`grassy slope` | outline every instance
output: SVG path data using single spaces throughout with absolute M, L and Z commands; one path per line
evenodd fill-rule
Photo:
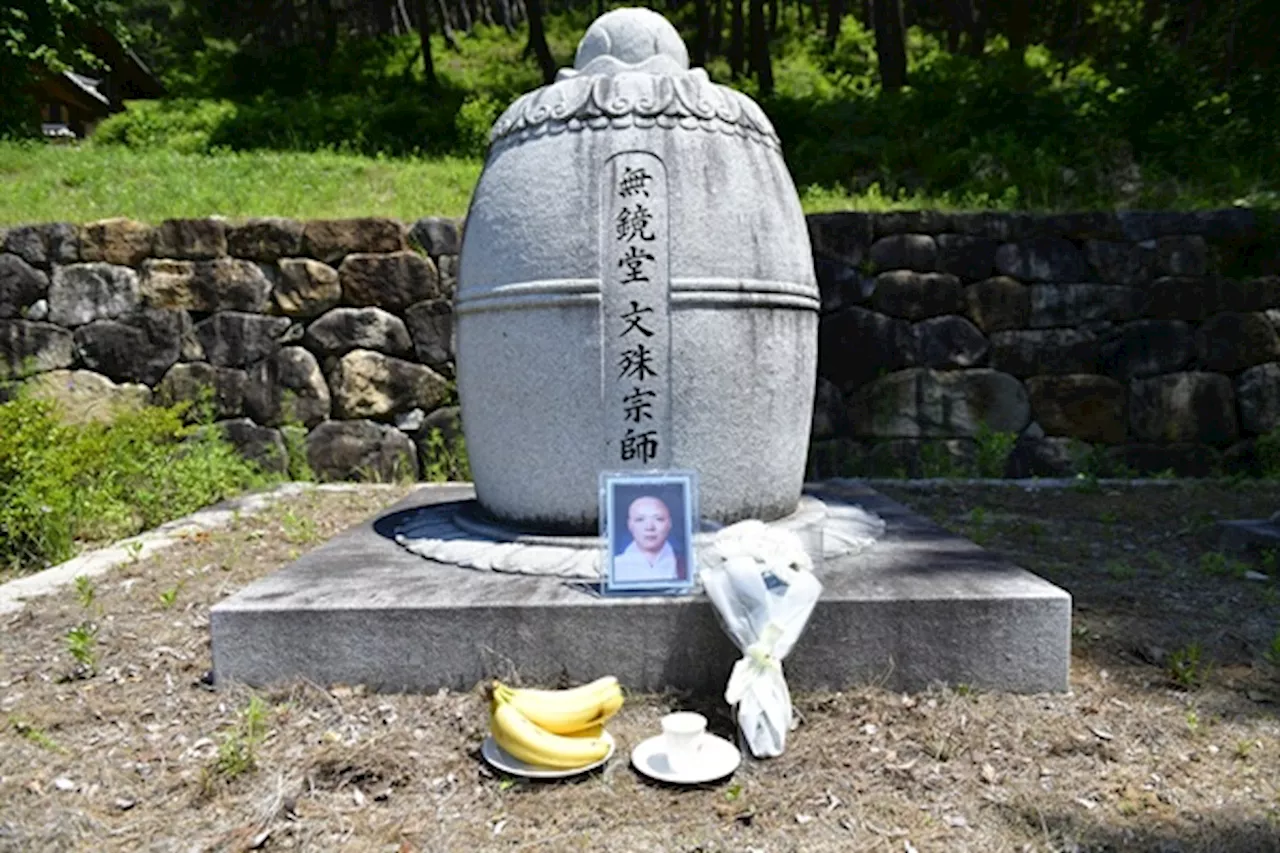
M 59 148 L 0 143 L 0 224 L 59 220 L 84 221 L 122 215 L 154 223 L 170 217 L 217 215 L 231 216 L 278 215 L 308 218 L 374 215 L 411 219 L 426 215 L 463 215 L 482 164 L 476 159 L 392 160 L 329 153 L 239 152 L 214 155 L 185 155 L 163 150 L 137 151 L 116 147 Z
M 50 221 L 83 222 L 120 215 L 155 223 L 167 218 L 218 215 L 241 217 L 269 215 L 308 218 L 378 215 L 410 220 L 429 215 L 464 216 L 483 162 L 477 158 L 398 159 L 323 152 L 229 152 L 207 155 L 106 146 L 55 147 L 0 142 L 0 225 Z M 862 194 L 816 188 L 801 191 L 807 212 L 843 209 L 878 210 L 953 207 L 948 199 L 921 194 L 887 197 L 875 187 Z

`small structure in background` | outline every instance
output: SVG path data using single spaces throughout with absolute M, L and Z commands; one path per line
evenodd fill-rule
M 165 94 L 164 87 L 140 58 L 104 27 L 93 26 L 86 40 L 88 47 L 104 66 L 92 76 L 70 71 L 45 74 L 35 85 L 35 95 L 40 111 L 41 130 L 44 137 L 53 141 L 65 141 L 88 136 L 100 120 L 124 109 L 125 100 L 158 98 Z

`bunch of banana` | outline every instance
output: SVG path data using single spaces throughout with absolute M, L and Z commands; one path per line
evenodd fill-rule
M 604 736 L 604 725 L 623 705 L 623 697 L 616 678 L 607 677 L 574 689 L 557 691 L 516 688 L 495 681 L 492 689 L 491 732 L 498 745 L 510 755 L 528 764 L 555 769 L 573 769 L 594 763 L 608 755 L 609 742 Z

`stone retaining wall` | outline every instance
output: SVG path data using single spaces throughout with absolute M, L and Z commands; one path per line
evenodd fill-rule
M 415 442 L 425 442 L 432 428 L 454 430 L 452 308 L 459 235 L 456 221 L 428 218 L 409 226 L 387 219 L 307 221 L 264 219 L 233 223 L 218 219 L 169 220 L 155 227 L 119 218 L 78 226 L 51 224 L 10 228 L 0 239 L 0 377 L 20 375 L 84 419 L 117 406 L 199 399 L 211 389 L 214 415 L 232 441 L 267 467 L 283 471 L 288 461 L 282 426 L 306 427 L 305 454 L 314 471 L 328 480 L 364 476 L 389 478 L 421 471 Z
M 823 301 L 811 476 L 844 473 L 928 475 L 972 466 L 979 455 L 988 475 L 1060 476 L 1089 467 L 1100 473 L 1176 473 L 1189 476 L 1258 471 L 1254 438 L 1280 425 L 1280 253 L 1273 227 L 1246 208 L 1198 213 L 1131 212 L 1053 215 L 901 213 L 816 215 L 808 217 Z M 994 452 L 1001 446 L 993 432 L 1019 436 L 1005 465 Z
M 1014 476 L 1070 474 L 1084 464 L 1119 472 L 1200 474 L 1255 470 L 1254 438 L 1280 425 L 1280 246 L 1251 210 L 1200 213 L 1032 214 L 844 213 L 809 216 L 823 305 L 811 475 L 931 473 L 991 460 L 998 436 L 1017 437 L 1004 472 Z M 288 461 L 282 426 L 301 424 L 309 463 L 324 478 L 414 473 L 432 429 L 454 430 L 452 311 L 460 222 L 428 217 L 410 225 L 388 220 L 169 220 L 156 227 L 118 218 L 75 227 L 61 222 L 0 230 L 0 377 L 23 377 L 82 417 L 125 405 L 197 399 L 211 387 L 213 412 L 235 444 L 270 467 Z

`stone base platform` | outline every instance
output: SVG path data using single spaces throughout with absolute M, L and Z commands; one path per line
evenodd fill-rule
M 1276 515 L 1266 519 L 1248 519 L 1224 521 L 1217 524 L 1220 545 L 1224 550 L 1235 552 L 1265 551 L 1269 549 L 1280 549 L 1280 521 Z
M 475 497 L 470 485 L 423 488 L 379 517 L 349 531 L 215 606 L 211 615 L 214 670 L 218 683 L 234 680 L 259 685 L 301 677 L 322 684 L 362 684 L 379 691 L 465 690 L 491 677 L 519 677 L 528 683 L 583 682 L 611 673 L 633 690 L 681 689 L 713 694 L 722 691 L 738 653 L 721 629 L 705 596 L 601 598 L 592 584 L 580 580 L 492 573 L 433 563 L 399 546 L 391 537 L 399 513 L 418 507 Z M 873 682 L 897 690 L 916 690 L 938 682 L 1023 693 L 1067 690 L 1072 602 L 1068 593 L 948 532 L 867 487 L 847 482 L 814 485 L 805 491 L 832 506 L 850 502 L 879 515 L 888 527 L 869 551 L 824 562 L 818 572 L 825 589 L 801 641 L 785 663 L 788 682 L 794 690 L 837 689 Z

